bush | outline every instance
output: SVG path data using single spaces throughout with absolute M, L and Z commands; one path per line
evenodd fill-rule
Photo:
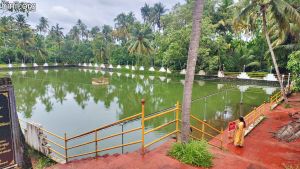
M 294 87 L 293 85 L 295 91 L 300 91 L 300 51 L 296 51 L 292 53 L 289 56 L 289 60 L 287 65 L 288 69 L 292 72 L 293 76 L 293 83 Z
M 184 163 L 196 166 L 209 167 L 213 166 L 212 165 L 212 161 L 213 155 L 209 152 L 208 148 L 208 144 L 205 140 L 197 141 L 196 141 L 193 140 L 186 144 L 180 143 L 174 143 L 171 148 L 171 149 L 168 153 L 169 156 L 171 156 Z

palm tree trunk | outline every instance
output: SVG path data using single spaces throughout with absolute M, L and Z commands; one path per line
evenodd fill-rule
M 287 96 L 286 95 L 284 86 L 281 76 L 276 59 L 272 46 L 270 40 L 269 35 L 267 30 L 266 17 L 266 8 L 267 7 L 263 6 L 261 8 L 263 19 L 263 29 L 267 42 L 273 63 L 274 67 L 276 71 L 277 77 L 280 85 L 282 96 L 283 97 L 285 102 L 288 102 Z
M 189 48 L 188 57 L 187 71 L 185 77 L 185 81 L 183 97 L 182 114 L 182 129 L 181 140 L 183 143 L 187 143 L 189 139 L 190 129 L 190 111 L 191 107 L 192 91 L 194 78 L 196 62 L 197 62 L 197 55 L 198 51 L 201 32 L 201 22 L 204 4 L 204 0 L 196 0 L 193 15 L 193 22 L 192 31 Z

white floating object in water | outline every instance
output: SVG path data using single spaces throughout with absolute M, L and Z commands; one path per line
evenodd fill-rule
M 88 65 L 85 63 L 83 63 L 83 66 L 86 67 Z
M 12 68 L 13 66 L 13 65 L 9 63 L 8 66 L 8 68 Z
M 113 69 L 114 68 L 112 64 L 110 64 L 109 67 L 109 69 Z
M 238 87 L 240 91 L 240 92 L 244 92 L 251 86 L 245 85 L 242 85 L 238 86 Z
M 144 71 L 144 67 L 142 65 L 139 69 L 140 71 Z
M 65 63 L 64 66 L 68 66 L 68 63 Z
M 135 74 L 132 74 L 132 78 L 135 78 Z
M 140 79 L 144 79 L 144 75 L 140 75 L 140 77 L 139 75 Z
M 57 72 L 60 70 L 56 69 L 53 71 Z
M 127 73 L 124 75 L 127 77 L 129 77 L 129 74 Z
M 88 63 L 90 64 L 87 66 L 92 67 L 93 67 L 92 63 Z
M 217 86 L 218 90 L 222 89 L 224 86 L 224 84 L 217 84 Z
M 186 69 L 184 69 L 180 71 L 180 74 L 186 74 Z
M 170 73 L 168 74 L 172 73 L 170 69 L 168 67 L 167 69 L 167 73 Z
M 155 71 L 154 67 L 150 67 L 149 70 L 150 71 L 152 72 Z
M 278 81 L 274 75 L 275 74 L 268 73 L 270 74 L 265 75 L 267 76 L 263 78 L 264 80 L 269 81 Z
M 22 62 L 21 67 L 25 67 L 27 66 L 23 63 Z
M 118 77 L 122 76 L 121 75 L 121 73 L 117 73 Z
M 38 72 L 38 70 L 34 70 L 34 74 L 37 74 Z
M 222 71 L 218 71 L 218 77 L 221 78 L 225 77 L 224 72 Z
M 37 67 L 39 66 L 35 63 L 33 63 L 33 67 Z M 21 66 L 22 68 L 22 65 Z M 25 65 L 25 67 L 26 67 L 26 66 Z
M 24 75 L 25 75 L 27 71 L 21 71 L 21 74 Z
M 159 71 L 160 72 L 166 72 L 165 68 L 163 67 L 161 67 Z
M 132 69 L 130 70 L 136 70 L 134 65 L 133 67 L 132 65 Z
M 199 86 L 204 86 L 205 85 L 205 81 L 200 80 L 198 81 L 197 81 Z
M 8 73 L 9 76 L 12 76 L 13 74 L 12 70 L 11 72 L 10 70 Z
M 151 80 L 154 80 L 155 77 L 153 76 L 149 76 L 150 81 Z
M 46 69 L 43 71 L 47 74 L 49 71 L 50 70 Z
M 78 63 L 78 66 L 81 66 L 81 63 Z
M 48 63 L 44 63 L 43 65 L 44 67 L 48 67 Z
M 58 63 L 55 63 L 54 66 L 58 66 Z
M 129 66 L 127 65 L 124 67 L 127 69 L 129 69 Z
M 113 72 L 109 72 L 110 76 L 114 75 L 113 74 Z
M 162 82 L 163 81 L 167 78 L 163 76 L 159 76 L 159 78 Z
M 116 68 L 118 69 L 121 69 L 121 66 L 119 65 L 118 64 Z
M 105 68 L 105 66 L 106 65 L 102 64 L 101 63 L 100 68 Z
M 87 69 L 83 69 L 84 72 L 87 72 Z
M 205 74 L 207 73 L 203 70 L 200 70 L 198 74 L 198 75 L 203 76 L 207 75 Z
M 96 67 L 98 67 L 100 66 L 96 63 L 95 62 L 94 67 L 98 68 Z
M 237 78 L 240 79 L 250 79 L 250 78 L 246 72 L 240 72 L 242 73 L 238 75 Z
M 278 89 L 275 87 L 263 87 L 263 89 L 267 95 L 271 95 Z
M 167 78 L 167 83 L 168 83 L 172 80 L 170 78 Z

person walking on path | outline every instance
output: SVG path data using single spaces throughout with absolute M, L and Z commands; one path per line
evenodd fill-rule
M 240 117 L 239 119 L 239 123 L 237 124 L 235 134 L 234 141 L 234 145 L 240 147 L 242 147 L 244 142 L 244 137 L 245 133 L 246 123 L 243 117 Z

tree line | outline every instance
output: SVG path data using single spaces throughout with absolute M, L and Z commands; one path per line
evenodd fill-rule
M 86 62 L 97 63 L 129 65 L 162 66 L 175 70 L 180 70 L 186 68 L 190 37 L 192 26 L 192 13 L 195 1 L 188 0 L 183 4 L 176 4 L 172 9 L 168 9 L 161 3 L 157 3 L 152 6 L 145 4 L 140 10 L 143 20 L 137 20 L 133 12 L 118 14 L 114 20 L 114 26 L 104 25 L 89 28 L 80 18 L 67 33 L 59 24 L 49 25 L 49 20 L 44 17 L 40 17 L 38 25 L 34 26 L 28 24 L 27 15 L 21 13 L 14 15 L 5 15 L 0 18 L 0 63 L 33 63 L 56 62 L 74 64 Z M 263 22 L 261 17 L 255 16 L 255 12 L 251 13 L 251 18 L 239 14 L 247 5 L 243 0 L 236 3 L 232 0 L 206 1 L 204 8 L 202 20 L 202 31 L 196 66 L 196 71 L 203 69 L 207 72 L 217 72 L 223 65 L 226 71 L 242 71 L 245 64 L 247 71 L 269 71 L 272 64 L 271 54 L 268 49 L 264 34 L 262 34 Z M 300 49 L 299 40 L 300 25 L 291 20 L 299 19 L 293 12 L 299 13 L 300 3 L 296 0 L 273 0 L 273 6 L 267 10 L 273 11 L 271 18 L 266 25 L 278 64 L 280 71 L 287 71 L 287 64 L 290 54 Z M 285 4 L 279 2 L 285 2 L 296 10 L 290 10 L 291 17 L 277 15 Z M 283 24 L 275 24 L 276 16 Z M 252 8 L 258 9 L 258 6 Z

